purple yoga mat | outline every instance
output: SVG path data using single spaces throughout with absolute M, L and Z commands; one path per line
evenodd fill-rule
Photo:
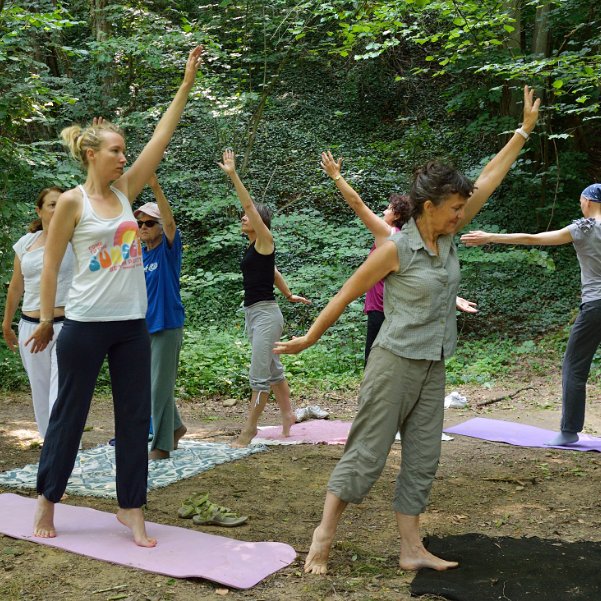
M 198 577 L 216 582 L 232 588 L 244 589 L 252 587 L 263 579 L 293 562 L 297 554 L 292 547 L 284 543 L 270 542 L 245 542 L 209 534 L 196 530 L 147 522 L 147 533 L 158 540 L 157 547 L 150 549 L 139 547 L 133 542 L 130 531 L 116 520 L 115 515 L 89 508 L 60 504 L 55 506 L 55 524 L 58 535 L 53 539 L 33 538 L 32 526 L 36 500 L 9 493 L 0 494 L 0 532 L 8 536 L 62 549 L 100 560 L 178 578 Z
M 295 424 L 291 428 L 291 435 L 287 437 L 282 436 L 282 426 L 274 426 L 260 427 L 254 442 L 263 441 L 280 441 L 284 444 L 302 443 L 315 444 L 323 443 L 330 444 L 345 444 L 351 427 L 351 422 L 346 422 L 335 420 L 312 420 Z
M 463 435 L 486 440 L 511 444 L 517 446 L 553 448 L 580 451 L 596 451 L 601 452 L 601 439 L 580 433 L 578 442 L 570 445 L 550 447 L 544 444 L 558 434 L 557 432 L 523 424 L 499 420 L 483 418 L 474 418 L 450 428 L 445 428 L 445 433 Z

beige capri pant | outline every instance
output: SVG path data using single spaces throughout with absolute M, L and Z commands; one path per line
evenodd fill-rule
M 359 394 L 359 409 L 351 428 L 343 455 L 331 474 L 327 489 L 346 503 L 361 503 L 382 472 L 397 432 L 400 432 L 402 449 L 400 471 L 397 477 L 393 502 L 394 511 L 408 515 L 418 515 L 424 511 L 439 462 L 444 412 L 445 361 L 416 360 L 400 357 L 381 347 L 374 347 L 371 352 Z

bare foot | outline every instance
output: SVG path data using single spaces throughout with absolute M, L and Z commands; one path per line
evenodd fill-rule
M 327 563 L 329 558 L 329 554 L 333 538 L 323 534 L 320 525 L 314 531 L 311 545 L 305 561 L 304 570 L 305 573 L 320 574 L 325 574 L 327 571 Z
M 174 449 L 177 450 L 179 441 L 186 433 L 187 432 L 187 428 L 186 426 L 182 424 L 179 428 L 174 431 Z
M 256 435 L 258 431 L 258 428 L 251 429 L 243 428 L 239 436 L 236 441 L 231 444 L 232 447 L 238 448 L 242 448 L 248 446 L 252 440 Z
M 170 453 L 167 451 L 162 450 L 157 448 L 155 448 L 150 451 L 148 456 L 149 460 L 160 460 L 167 459 L 170 457 Z
M 292 425 L 296 423 L 296 414 L 291 410 L 288 414 L 282 414 L 282 433 L 284 437 L 290 436 L 290 430 Z
M 439 571 L 443 571 L 449 569 L 458 567 L 458 562 L 444 560 L 428 552 L 422 544 L 416 545 L 410 545 L 404 544 L 401 540 L 401 549 L 399 565 L 402 570 L 413 571 L 425 568 L 430 568 Z
M 46 538 L 52 538 L 56 537 L 56 532 L 53 521 L 54 515 L 54 503 L 46 499 L 43 495 L 39 495 L 38 497 L 36 509 L 34 516 L 34 522 L 33 533 L 35 537 Z
M 131 529 L 135 542 L 138 546 L 145 547 L 155 547 L 157 543 L 156 539 L 147 536 L 145 528 L 144 514 L 141 508 L 133 508 L 129 509 L 119 508 L 116 516 L 119 522 Z

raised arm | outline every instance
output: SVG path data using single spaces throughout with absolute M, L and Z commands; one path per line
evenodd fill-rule
M 171 207 L 163 192 L 156 175 L 154 173 L 149 180 L 148 185 L 152 190 L 158 206 L 161 217 L 163 231 L 170 247 L 172 245 L 176 232 L 176 224 Z
M 365 262 L 360 266 L 321 312 L 306 334 L 301 337 L 285 342 L 277 342 L 274 348 L 275 354 L 295 354 L 315 344 L 327 329 L 334 324 L 349 304 L 363 294 L 381 280 L 391 273 L 399 270 L 399 263 L 396 245 L 392 242 L 386 242 L 367 257 Z
M 68 244 L 71 238 L 80 212 L 81 202 L 81 194 L 76 188 L 62 194 L 59 198 L 48 231 L 48 235 L 44 250 L 44 260 L 40 285 L 40 323 L 32 335 L 24 344 L 30 348 L 31 352 L 39 352 L 44 350 L 53 337 L 53 323 L 58 274 Z
M 189 54 L 185 69 L 183 80 L 174 98 L 157 125 L 151 138 L 129 170 L 124 173 L 114 184 L 118 188 L 125 194 L 132 204 L 158 166 L 163 157 L 164 152 L 180 119 L 186 104 L 198 70 L 202 62 L 203 46 L 196 46 Z
M 556 246 L 572 243 L 573 240 L 568 227 L 558 230 L 535 234 L 521 233 L 503 234 L 489 233 L 482 231 L 472 231 L 461 236 L 461 241 L 467 246 L 480 246 L 486 244 L 527 245 Z
M 18 339 L 12 327 L 12 323 L 17 309 L 24 293 L 24 280 L 21 268 L 21 263 L 19 257 L 15 254 L 12 277 L 8 288 L 4 314 L 2 328 L 3 326 L 3 337 L 9 349 L 14 353 L 18 347 Z
M 271 232 L 262 219 L 248 191 L 237 174 L 235 162 L 235 153 L 231 150 L 227 150 L 223 152 L 222 162 L 218 163 L 219 167 L 228 175 L 233 184 L 244 211 L 256 236 L 255 249 L 261 254 L 272 254 L 274 246 L 273 239 Z
M 374 236 L 376 246 L 378 246 L 386 240 L 392 232 L 391 227 L 380 217 L 375 214 L 363 201 L 360 196 L 344 178 L 341 174 L 342 158 L 335 160 L 331 152 L 328 151 L 321 154 L 321 166 L 324 171 L 335 183 L 346 202 L 353 211 Z
M 528 137 L 535 127 L 538 117 L 540 99 L 534 100 L 534 90 L 524 85 L 524 98 L 523 121 L 522 125 L 502 149 L 485 167 L 476 181 L 474 192 L 468 200 L 464 210 L 464 218 L 459 222 L 456 232 L 460 230 L 471 221 L 480 210 L 486 201 L 500 184 L 517 158 Z
M 311 301 L 302 296 L 293 294 L 287 284 L 282 275 L 276 267 L 274 274 L 274 284 L 282 294 L 289 302 L 296 303 L 300 303 L 308 305 L 311 304 Z

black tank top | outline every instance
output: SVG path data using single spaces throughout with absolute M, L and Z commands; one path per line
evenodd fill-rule
M 240 264 L 243 276 L 244 296 L 244 306 L 247 307 L 261 301 L 275 301 L 274 288 L 275 250 L 270 255 L 262 255 L 255 250 L 255 241 L 249 246 L 244 255 Z

